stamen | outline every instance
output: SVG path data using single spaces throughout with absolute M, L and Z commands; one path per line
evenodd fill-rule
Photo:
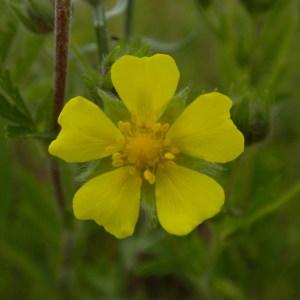
M 168 123 L 163 124 L 158 122 L 148 126 L 146 123 L 140 123 L 136 117 L 137 116 L 132 116 L 132 121 L 122 121 L 118 122 L 118 126 L 123 134 L 123 138 L 114 145 L 107 147 L 107 151 L 112 155 L 112 163 L 114 167 L 128 166 L 130 175 L 135 177 L 138 185 L 141 185 L 143 180 L 147 181 L 151 184 L 155 184 L 156 178 L 155 174 L 158 164 L 162 165 L 167 159 L 170 163 L 174 160 L 176 155 L 179 151 L 170 145 L 170 140 L 166 140 L 166 133 L 170 127 Z
M 156 133 L 160 131 L 161 131 L 162 127 L 163 126 L 159 123 L 156 123 L 152 125 L 151 128 L 152 129 L 154 133 Z
M 175 155 L 174 154 L 170 152 L 166 152 L 164 155 L 164 158 L 168 160 L 172 160 L 175 159 Z
M 132 129 L 132 127 L 130 123 L 128 122 L 119 121 L 118 124 L 119 129 L 124 133 L 126 134 L 130 134 Z
M 112 165 L 115 167 L 119 167 L 124 165 L 124 161 L 120 159 L 121 160 L 114 160 L 112 161 Z
M 113 152 L 112 159 L 114 160 L 118 160 L 122 159 L 123 155 L 119 152 L 115 152 L 114 154 Z
M 105 152 L 109 153 L 110 154 L 111 154 L 117 151 L 118 149 L 119 148 L 115 145 L 109 145 L 111 146 L 107 146 L 105 149 Z
M 145 170 L 143 174 L 145 179 L 151 184 L 154 184 L 155 182 L 155 178 L 156 180 L 154 173 L 153 174 L 150 170 L 146 169 L 148 170 Z
M 115 152 L 114 154 L 113 152 L 112 159 L 112 165 L 116 167 L 119 167 L 124 165 L 124 159 L 123 161 L 124 156 L 119 152 Z

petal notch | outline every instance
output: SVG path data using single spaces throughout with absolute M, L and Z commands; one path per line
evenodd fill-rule
M 62 159 L 68 162 L 83 162 L 102 158 L 111 154 L 106 148 L 113 145 L 117 146 L 117 141 L 123 138 L 120 131 L 110 120 L 97 105 L 81 96 L 78 96 L 67 102 L 59 116 L 58 122 L 61 126 L 61 130 L 56 139 L 49 145 L 49 153 Z

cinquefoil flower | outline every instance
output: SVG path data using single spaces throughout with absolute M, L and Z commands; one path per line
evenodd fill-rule
M 120 120 L 118 128 L 96 104 L 80 96 L 71 99 L 64 107 L 58 119 L 61 129 L 57 137 L 49 146 L 49 153 L 68 162 L 84 162 L 112 156 L 112 163 L 116 169 L 91 179 L 76 192 L 73 202 L 74 215 L 80 220 L 93 219 L 117 238 L 124 238 L 132 235 L 139 216 L 141 185 L 146 181 L 155 185 L 156 208 L 159 222 L 167 232 L 177 235 L 185 235 L 201 223 L 219 212 L 224 202 L 224 191 L 216 181 L 206 175 L 176 164 L 176 158 L 179 153 L 213 162 L 225 163 L 234 159 L 244 150 L 244 137 L 230 119 L 230 109 L 233 103 L 227 96 L 214 92 L 202 95 L 190 104 L 173 124 L 161 124 L 159 120 L 175 92 L 179 78 L 179 72 L 175 62 L 169 55 L 157 54 L 151 57 L 140 58 L 128 55 L 123 56 L 114 63 L 111 70 L 111 76 L 114 87 L 131 115 L 131 121 Z

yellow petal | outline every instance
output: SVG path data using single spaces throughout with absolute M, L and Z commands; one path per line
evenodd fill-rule
M 179 78 L 179 72 L 175 62 L 172 57 L 162 54 L 157 54 L 153 56 L 140 58 L 134 56 L 126 55 L 122 57 L 114 63 L 111 70 L 112 82 L 120 97 L 123 101 L 132 115 L 140 122 L 150 124 L 156 121 L 161 116 L 176 90 Z
M 219 212 L 224 202 L 224 192 L 222 188 L 216 181 L 209 177 L 196 171 L 179 166 L 172 161 L 161 166 L 158 170 L 156 184 L 156 195 L 158 219 L 163 228 L 169 233 L 177 235 L 183 235 L 187 234 L 206 219 L 210 218 Z
M 140 203 L 140 187 L 137 183 L 136 176 L 130 174 L 130 167 L 123 167 L 104 174 L 92 179 L 82 186 L 75 194 L 73 202 L 73 208 L 75 216 L 81 220 L 85 220 L 90 219 L 94 220 L 117 238 L 124 238 L 132 235 L 138 218 Z
M 173 146 L 179 149 L 182 153 L 207 160 L 213 162 L 227 162 L 233 160 L 243 152 L 244 148 L 244 137 L 234 124 L 230 118 L 230 109 L 232 105 L 232 101 L 226 96 L 217 92 L 213 92 L 199 96 L 194 102 L 192 102 L 170 128 L 167 137 Z
M 122 134 L 119 130 L 102 111 L 96 104 L 82 97 L 78 96 L 67 102 L 59 116 L 58 122 L 61 126 L 61 130 L 56 139 L 49 145 L 49 153 L 62 159 L 68 162 L 83 162 L 98 159 L 112 154 L 105 149 L 110 146 L 116 145 L 116 142 L 122 138 Z

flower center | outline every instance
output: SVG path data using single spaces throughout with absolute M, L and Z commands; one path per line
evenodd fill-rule
M 155 183 L 155 174 L 159 163 L 168 160 L 172 160 L 175 158 L 175 154 L 179 152 L 176 149 L 170 146 L 166 138 L 166 134 L 169 128 L 169 124 L 154 123 L 153 125 L 147 127 L 142 125 L 142 126 L 135 123 L 125 122 L 119 122 L 119 127 L 124 136 L 124 140 L 122 143 L 122 148 L 118 152 L 114 152 L 112 156 L 112 162 L 115 167 L 126 165 L 129 165 L 133 167 L 132 172 L 138 174 L 139 181 L 141 184 L 143 178 L 151 184 Z

